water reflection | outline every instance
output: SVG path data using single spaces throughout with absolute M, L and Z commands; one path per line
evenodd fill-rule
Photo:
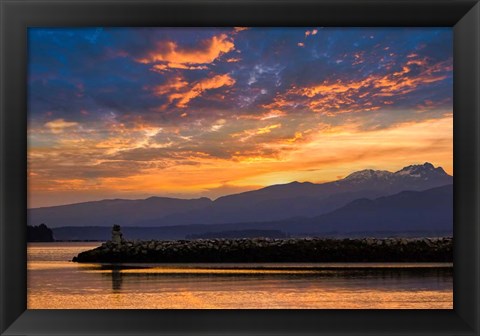
M 112 292 L 117 293 L 121 292 L 124 279 L 124 271 L 130 269 L 149 269 L 145 267 L 140 267 L 120 265 L 105 264 L 103 265 L 89 265 L 83 268 L 85 272 L 86 271 L 92 271 L 96 273 L 99 272 L 102 276 L 106 276 L 111 278 Z
M 66 261 L 68 254 L 75 255 L 74 249 L 89 249 L 84 247 L 61 246 L 57 256 L 53 247 L 38 251 L 29 249 L 28 276 L 28 309 L 70 308 L 77 309 L 116 309 L 213 308 L 217 309 L 288 308 L 296 309 L 309 308 L 323 309 L 416 308 L 452 309 L 453 305 L 453 267 L 447 264 L 242 264 L 181 264 L 173 265 L 131 264 L 119 265 L 79 264 Z
M 122 287 L 123 280 L 123 276 L 121 270 L 122 269 L 112 269 L 111 274 L 112 286 L 112 290 L 114 293 L 117 292 L 121 291 Z
M 452 285 L 453 269 L 449 267 L 431 268 L 392 268 L 368 269 L 364 268 L 354 269 L 325 269 L 321 267 L 316 268 L 297 270 L 272 268 L 259 270 L 245 268 L 241 269 L 221 268 L 212 269 L 199 266 L 182 268 L 158 267 L 136 267 L 120 265 L 91 265 L 83 270 L 110 280 L 113 293 L 121 293 L 124 285 L 133 286 L 140 284 L 145 288 L 161 285 L 173 286 L 167 282 L 178 284 L 194 281 L 198 290 L 210 290 L 216 286 L 238 288 L 239 283 L 247 286 L 253 284 L 261 288 L 264 284 L 272 287 L 276 284 L 283 286 L 289 285 L 304 289 L 315 288 L 328 288 L 347 289 L 360 288 L 364 290 L 387 291 L 394 289 L 398 291 L 428 290 L 445 289 Z

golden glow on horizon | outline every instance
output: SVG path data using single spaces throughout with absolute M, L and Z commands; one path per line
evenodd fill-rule
M 81 147 L 64 137 L 57 148 L 31 148 L 28 154 L 31 162 L 29 175 L 30 193 L 39 199 L 31 200 L 34 207 L 42 196 L 73 192 L 94 194 L 94 199 L 134 195 L 182 195 L 186 197 L 210 196 L 217 197 L 225 194 L 260 188 L 265 186 L 296 181 L 324 182 L 335 180 L 362 169 L 398 170 L 409 164 L 422 164 L 427 161 L 444 168 L 447 173 L 453 174 L 453 117 L 451 113 L 440 119 L 433 119 L 420 122 L 406 122 L 390 128 L 375 130 L 362 130 L 360 125 L 353 122 L 342 126 L 329 126 L 320 124 L 303 132 L 297 132 L 283 140 L 275 138 L 258 143 L 259 149 L 239 153 L 231 158 L 213 157 L 201 151 L 186 152 L 180 161 L 175 157 L 151 157 L 149 150 L 156 151 L 158 147 L 149 147 L 149 139 L 163 130 L 143 127 L 127 132 L 128 142 L 119 135 L 97 142 L 93 139 L 84 139 Z M 250 136 L 254 142 L 256 136 L 269 136 L 270 132 L 281 131 L 280 123 L 271 123 L 241 136 Z M 136 165 L 131 167 L 128 157 L 114 159 L 94 160 L 110 154 L 121 155 L 128 149 L 148 151 L 132 159 Z M 95 178 L 73 177 L 75 170 L 81 168 L 99 175 Z M 106 164 L 119 168 L 114 174 L 107 171 L 103 177 L 101 167 Z M 273 155 L 260 155 L 261 151 L 271 152 Z M 147 155 L 146 161 L 142 161 L 141 155 Z M 131 132 L 140 135 L 136 139 Z M 188 159 L 192 161 L 182 163 Z
M 47 206 L 111 198 L 145 198 L 153 195 L 184 198 L 207 197 L 211 198 L 293 181 L 325 182 L 340 179 L 355 171 L 366 169 L 398 170 L 408 165 L 429 162 L 453 175 L 453 136 L 452 87 L 453 75 L 452 30 L 448 28 L 404 28 L 264 27 L 166 28 L 73 30 L 67 29 L 32 29 L 30 40 L 28 159 L 29 207 Z

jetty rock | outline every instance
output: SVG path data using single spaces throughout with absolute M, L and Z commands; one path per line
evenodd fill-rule
M 453 241 L 452 237 L 430 238 L 391 238 L 335 239 L 311 237 L 309 238 L 283 238 L 279 239 L 265 238 L 174 240 L 170 241 L 162 240 L 133 241 L 125 240 L 107 241 L 97 248 L 79 253 L 72 261 L 82 263 L 203 263 L 240 262 L 244 263 L 253 262 L 453 262 Z

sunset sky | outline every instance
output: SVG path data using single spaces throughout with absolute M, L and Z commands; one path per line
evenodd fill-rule
M 444 168 L 447 173 L 453 174 L 452 45 L 452 29 L 446 28 L 117 28 L 29 29 L 28 105 L 29 109 L 28 152 L 29 208 L 111 198 L 145 198 L 153 195 L 186 198 L 205 196 L 212 198 L 271 185 L 296 181 L 324 182 L 342 178 L 352 172 L 368 168 L 395 171 L 407 165 L 428 162 Z

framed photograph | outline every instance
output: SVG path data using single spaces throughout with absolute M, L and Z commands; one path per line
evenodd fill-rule
M 228 1 L 17 1 L 1 0 L 1 216 L 0 331 L 2 335 L 53 334 L 390 334 L 479 334 L 479 259 L 480 6 L 477 1 Z

